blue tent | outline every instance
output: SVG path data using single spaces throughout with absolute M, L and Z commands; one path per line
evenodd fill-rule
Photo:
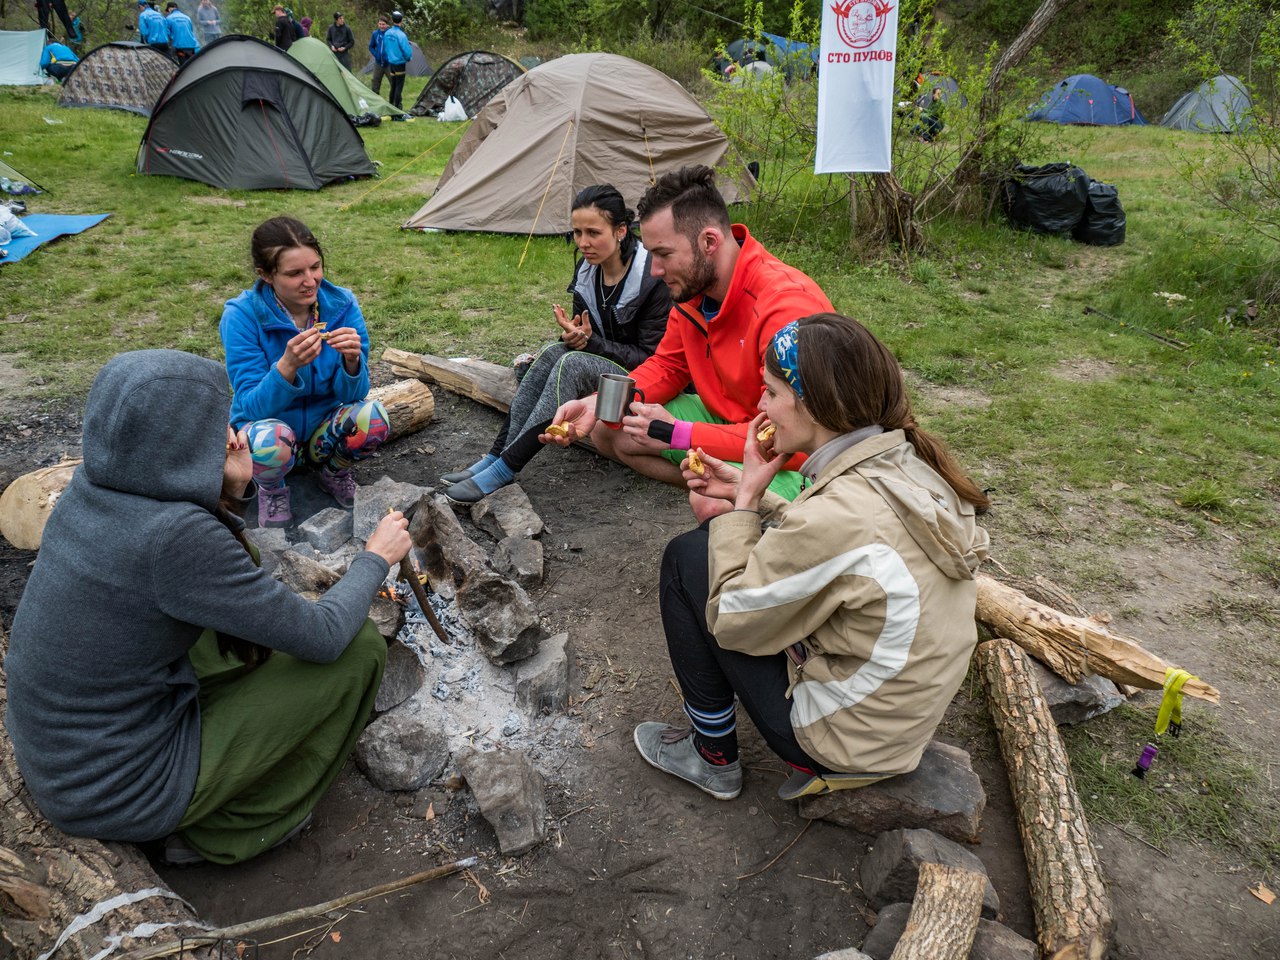
M 1039 103 L 1026 115 L 1025 119 L 1065 124 L 1104 125 L 1147 125 L 1146 121 L 1134 103 L 1131 94 L 1123 88 L 1111 85 L 1093 75 L 1072 75 L 1044 95 Z

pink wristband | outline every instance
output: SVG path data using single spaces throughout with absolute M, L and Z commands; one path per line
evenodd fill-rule
M 676 420 L 673 425 L 673 431 L 671 443 L 671 449 L 689 449 L 692 441 L 692 422 L 682 421 Z

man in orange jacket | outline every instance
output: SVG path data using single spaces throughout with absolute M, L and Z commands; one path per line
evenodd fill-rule
M 639 224 L 653 274 L 667 282 L 674 303 L 665 334 L 653 355 L 630 373 L 644 398 L 633 403 L 619 431 L 597 420 L 594 396 L 568 402 L 556 411 L 554 423 L 573 423 L 571 436 L 545 438 L 562 445 L 589 433 L 597 448 L 645 475 L 684 488 L 680 465 L 690 449 L 700 449 L 719 459 L 738 463 L 763 390 L 763 355 L 776 331 L 797 318 L 834 309 L 820 287 L 806 275 L 772 256 L 741 224 L 732 224 L 710 167 L 693 165 L 661 176 L 638 203 Z M 800 491 L 801 477 L 794 470 L 804 458 L 799 458 L 776 478 L 770 488 L 790 500 Z M 681 393 L 691 383 L 697 394 Z M 695 494 L 694 510 L 701 517 L 698 500 Z

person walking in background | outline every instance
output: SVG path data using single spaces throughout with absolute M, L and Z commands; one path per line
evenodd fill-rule
M 282 5 L 278 5 L 273 8 L 275 19 L 273 30 L 273 44 L 286 53 L 294 41 L 295 35 L 293 24 L 285 9 Z
M 334 23 L 328 28 L 326 40 L 331 50 L 340 63 L 349 70 L 352 70 L 351 50 L 354 45 L 354 35 L 350 27 L 346 23 L 344 13 L 338 12 L 334 14 Z
M 67 78 L 74 69 L 78 62 L 78 57 L 70 47 L 64 44 L 50 40 L 43 49 L 40 61 L 40 67 L 49 76 L 61 83 Z
M 72 31 L 68 38 L 68 44 L 79 54 L 83 47 L 85 39 L 84 27 L 79 11 L 71 11 L 71 17 Z
M 57 15 L 63 26 L 67 38 L 72 38 L 75 33 L 72 19 L 69 14 L 64 0 L 36 0 L 37 15 L 40 28 L 45 30 L 51 39 L 53 35 L 50 29 L 51 21 L 51 11 Z
M 170 0 L 166 5 L 166 20 L 169 30 L 174 56 L 180 64 L 191 58 L 199 49 L 199 43 L 196 38 L 193 23 L 189 16 L 182 12 L 175 0 Z
M 201 0 L 196 12 L 197 14 L 196 21 L 199 27 L 203 41 L 207 45 L 221 36 L 220 13 L 217 6 L 210 0 Z
M 139 12 L 138 29 L 141 42 L 162 53 L 167 57 L 171 57 L 171 40 L 168 23 L 162 15 L 145 0 L 138 0 Z
M 379 15 L 376 27 L 371 34 L 368 47 L 372 59 L 373 69 L 371 87 L 375 94 L 380 94 L 380 89 L 386 66 L 383 50 L 384 39 L 389 26 L 389 22 L 386 16 Z
M 389 102 L 399 109 L 403 109 L 402 98 L 408 63 L 412 56 L 412 49 L 402 27 L 403 15 L 399 10 L 392 12 L 392 25 L 386 32 L 382 41 L 382 50 L 387 72 L 390 81 Z M 391 119 L 395 120 L 405 120 L 404 114 L 398 114 Z

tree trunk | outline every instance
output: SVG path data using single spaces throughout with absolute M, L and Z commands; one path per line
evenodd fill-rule
M 372 389 L 368 395 L 368 399 L 381 401 L 389 415 L 390 434 L 386 443 L 422 429 L 432 418 L 435 405 L 434 397 L 428 386 L 419 379 L 412 378 Z
M 893 173 L 878 173 L 872 175 L 873 195 L 881 235 L 887 242 L 896 243 L 906 252 L 919 251 L 923 246 L 923 238 L 915 217 L 915 197 L 903 188 Z
M 17 957 L 29 960 L 53 949 L 60 935 L 74 919 L 115 897 L 137 897 L 136 901 L 108 911 L 102 919 L 69 936 L 57 952 L 55 960 L 85 960 L 102 950 L 106 936 L 126 934 L 145 923 L 191 926 L 199 922 L 193 910 L 170 891 L 135 846 L 71 837 L 52 826 L 39 812 L 21 780 L 11 744 L 2 722 L 8 696 L 4 674 L 0 667 L 0 812 L 0 938 L 12 946 Z M 8 646 L 7 636 L 0 630 L 0 662 Z M 125 946 L 146 940 L 126 938 Z
M 1096 674 L 1122 684 L 1149 689 L 1162 689 L 1168 668 L 1173 666 L 1145 650 L 1137 640 L 1109 632 L 1104 623 L 1094 619 L 1070 616 L 1036 601 L 987 575 L 979 574 L 976 619 L 994 634 L 1014 641 L 1070 683 L 1076 683 L 1085 675 Z M 1197 678 L 1192 678 L 1182 688 L 1185 694 L 1214 703 L 1219 703 L 1219 690 Z
M 514 371 L 509 367 L 478 359 L 453 360 L 391 348 L 386 348 L 381 359 L 391 364 L 393 373 L 437 384 L 449 390 L 506 413 L 509 409 L 518 384 Z
M 984 874 L 958 867 L 924 861 L 920 867 L 918 885 L 906 926 L 891 955 L 890 960 L 967 960 L 978 926 L 987 879 Z
M 1029 875 L 1038 940 L 1046 956 L 1058 960 L 1102 960 L 1114 925 L 1111 906 L 1070 769 L 1068 756 L 1024 652 L 1010 640 L 998 639 L 979 644 L 975 655 L 1008 773 Z

